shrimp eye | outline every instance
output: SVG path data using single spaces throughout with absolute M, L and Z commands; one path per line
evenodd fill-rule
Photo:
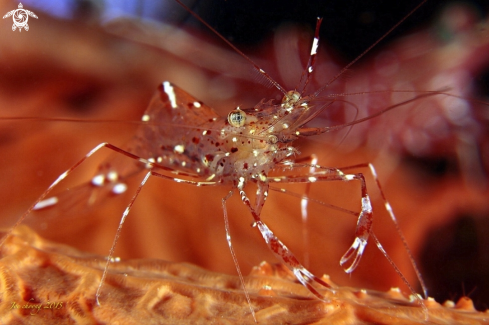
M 235 127 L 240 127 L 244 125 L 246 120 L 246 113 L 240 110 L 232 110 L 228 115 L 228 120 L 229 124 Z

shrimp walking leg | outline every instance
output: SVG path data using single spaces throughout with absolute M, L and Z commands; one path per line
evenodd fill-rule
M 45 199 L 48 195 L 58 184 L 72 173 L 76 169 L 90 157 L 103 148 L 106 148 L 122 154 L 134 159 L 137 159 L 145 163 L 149 163 L 144 159 L 140 158 L 128 152 L 108 143 L 101 143 L 94 148 L 90 151 L 81 159 L 75 164 L 59 176 L 23 214 L 9 230 L 6 234 L 0 241 L 0 248 L 4 244 L 6 240 L 12 233 L 25 219 L 32 211 L 37 209 L 42 208 L 47 204 L 49 205 L 56 204 L 57 201 L 56 198 L 50 198 L 46 200 Z
M 319 181 L 347 181 L 358 180 L 361 184 L 361 190 L 362 206 L 361 211 L 358 216 L 354 242 L 341 259 L 340 263 L 344 268 L 345 272 L 349 273 L 353 272 L 359 263 L 365 248 L 372 229 L 373 218 L 371 202 L 368 194 L 364 176 L 360 173 L 352 174 L 344 174 L 341 170 L 333 168 L 324 168 L 317 166 L 313 167 L 323 169 L 313 175 L 315 176 L 289 176 L 268 178 L 268 180 L 272 182 L 283 183 L 311 183 Z M 352 259 L 350 266 L 346 267 L 344 265 Z M 326 173 L 329 175 L 324 175 Z
M 254 310 L 252 306 L 250 298 L 244 282 L 244 281 L 234 249 L 232 245 L 229 222 L 226 205 L 226 201 L 232 196 L 233 192 L 234 191 L 230 191 L 227 196 L 222 199 L 222 206 L 224 218 L 225 230 L 226 234 L 226 238 L 233 260 L 241 283 L 245 294 L 246 299 L 250 308 L 251 313 L 255 322 L 257 322 Z
M 375 181 L 381 195 L 385 208 L 389 215 L 395 227 L 398 234 L 402 241 L 404 247 L 409 256 L 411 263 L 419 281 L 423 291 L 424 297 L 427 298 L 428 294 L 427 288 L 411 252 L 400 226 L 391 206 L 385 195 L 383 191 L 374 166 L 370 162 L 362 164 L 340 168 L 343 170 L 358 168 L 368 168 L 371 174 Z M 375 238 L 376 242 L 379 241 Z M 379 246 L 380 242 L 376 245 Z
M 261 210 L 268 194 L 269 186 L 269 182 L 257 182 L 258 190 L 255 203 L 255 207 L 253 207 L 249 199 L 243 189 L 243 184 L 239 184 L 238 187 L 242 202 L 248 207 L 255 221 L 255 223 L 269 248 L 279 260 L 287 266 L 294 274 L 300 283 L 307 288 L 312 293 L 321 300 L 325 300 L 324 296 L 313 287 L 314 282 L 334 292 L 328 284 L 314 275 L 303 266 L 294 255 L 267 226 L 260 218 Z
M 360 212 L 358 218 L 354 242 L 340 260 L 340 265 L 344 265 L 354 256 L 353 261 L 349 267 L 345 268 L 345 272 L 350 273 L 357 267 L 360 260 L 369 237 L 372 237 L 377 247 L 392 266 L 419 302 L 424 310 L 426 307 L 418 296 L 415 291 L 387 253 L 374 233 L 372 228 L 373 218 L 372 209 L 369 196 L 367 190 L 364 173 L 347 174 L 343 172 L 352 169 L 367 168 L 374 179 L 381 195 L 386 210 L 395 226 L 397 231 L 408 254 L 412 265 L 415 271 L 426 298 L 427 296 L 427 289 L 417 266 L 398 223 L 392 208 L 383 191 L 374 166 L 370 163 L 361 164 L 337 168 L 327 168 L 316 165 L 298 164 L 294 164 L 290 167 L 296 168 L 313 167 L 319 171 L 303 176 L 287 176 L 270 178 L 267 180 L 278 183 L 306 183 L 309 185 L 314 182 L 321 181 L 348 181 L 357 180 L 361 182 L 361 187 L 362 207 Z
M 150 176 L 154 176 L 170 180 L 177 182 L 182 182 L 190 185 L 201 186 L 211 186 L 216 184 L 212 182 L 200 182 L 191 180 L 187 180 L 179 179 L 158 173 L 151 169 L 146 175 L 136 190 L 136 192 L 124 211 L 122 216 L 112 244 L 111 248 L 107 257 L 106 265 L 103 272 L 101 280 L 96 293 L 96 298 L 97 304 L 100 304 L 99 299 L 101 293 L 101 289 L 106 278 L 110 262 L 112 261 L 114 252 L 124 224 L 125 220 L 128 215 L 140 192 L 146 183 Z M 147 163 L 144 158 L 139 158 L 131 154 L 129 157 L 137 159 L 142 162 Z M 248 297 L 248 301 L 251 307 L 251 304 Z M 155 169 L 155 166 L 150 167 Z
M 133 205 L 143 187 L 146 183 L 148 179 L 152 172 L 148 172 L 141 183 L 138 187 L 134 195 L 128 205 L 124 211 L 122 216 L 114 238 L 113 243 L 110 249 L 109 254 L 106 259 L 106 263 L 96 294 L 96 301 L 99 306 L 100 304 L 99 299 L 101 292 L 102 287 L 108 272 L 109 265 L 113 258 L 114 252 L 124 224 L 125 220 L 129 213 L 131 208 Z

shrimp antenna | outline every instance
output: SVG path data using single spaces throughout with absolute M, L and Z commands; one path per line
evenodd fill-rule
M 254 69 L 258 72 L 263 76 L 281 92 L 284 96 L 287 92 L 283 87 L 262 69 L 252 60 L 223 36 L 212 27 L 204 20 L 195 13 L 183 3 L 179 0 L 174 0 L 200 22 L 203 24 L 217 36 L 221 39 L 241 56 L 253 65 Z
M 381 37 L 365 50 L 358 56 L 352 61 L 348 64 L 337 74 L 322 87 L 315 92 L 311 97 L 317 97 L 322 92 L 331 84 L 341 76 L 354 64 L 363 57 L 375 47 L 379 43 L 387 37 L 394 30 L 408 18 L 422 6 L 428 0 L 424 0 L 420 3 L 391 28 Z
M 305 69 L 303 70 L 297 91 L 299 92 L 301 96 L 303 95 L 305 90 L 314 70 L 314 66 L 316 61 L 317 51 L 319 43 L 319 34 L 320 28 L 323 18 L 321 17 L 317 17 L 317 21 L 316 25 L 314 38 L 308 62 Z

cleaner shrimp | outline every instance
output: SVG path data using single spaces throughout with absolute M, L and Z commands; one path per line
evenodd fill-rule
M 361 201 L 361 212 L 357 214 L 358 222 L 354 240 L 340 262 L 348 274 L 357 268 L 370 236 L 388 260 L 389 258 L 372 231 L 373 214 L 369 195 L 363 174 L 350 172 L 353 168 L 366 168 L 376 177 L 375 171 L 371 163 L 341 168 L 325 168 L 313 162 L 314 158 L 297 160 L 298 151 L 292 144 L 299 138 L 312 136 L 357 124 L 416 100 L 441 94 L 440 91 L 427 92 L 386 108 L 377 114 L 332 127 L 307 127 L 307 123 L 329 108 L 332 103 L 341 100 L 342 95 L 319 98 L 324 89 L 346 71 L 356 60 L 329 81 L 327 85 L 310 95 L 305 95 L 307 85 L 313 73 L 319 38 L 319 19 L 309 61 L 298 86 L 295 90 L 287 91 L 256 64 L 252 63 L 257 71 L 274 85 L 283 95 L 282 102 L 262 101 L 253 108 L 245 109 L 237 108 L 224 117 L 219 116 L 209 107 L 168 81 L 161 83 L 142 119 L 143 124 L 133 141 L 124 150 L 107 143 L 101 144 L 88 153 L 85 157 L 56 180 L 18 221 L 14 227 L 21 223 L 32 210 L 47 209 L 56 205 L 56 197 L 49 197 L 51 190 L 88 158 L 102 148 L 107 148 L 134 160 L 135 164 L 127 170 L 121 170 L 109 163 L 100 166 L 99 172 L 91 181 L 91 187 L 107 188 L 114 194 L 125 192 L 125 179 L 136 172 L 147 171 L 134 196 L 123 215 L 107 260 L 103 278 L 97 291 L 97 300 L 101 295 L 104 280 L 114 256 L 114 250 L 123 225 L 140 191 L 151 176 L 200 187 L 211 186 L 227 186 L 232 188 L 222 201 L 227 241 L 240 278 L 241 272 L 232 246 L 226 203 L 234 193 L 238 193 L 243 203 L 249 210 L 259 231 L 269 248 L 281 262 L 288 266 L 300 282 L 318 298 L 325 299 L 320 290 L 335 290 L 326 283 L 308 271 L 261 219 L 261 211 L 271 187 L 275 184 L 311 183 L 332 181 L 355 182 L 360 183 Z M 282 170 L 309 170 L 305 173 L 294 175 L 270 176 L 271 171 Z M 258 190 L 254 201 L 249 198 L 249 184 L 255 184 Z M 386 210 L 395 218 L 388 202 L 385 200 Z M 303 196 L 303 203 L 307 205 L 307 196 Z

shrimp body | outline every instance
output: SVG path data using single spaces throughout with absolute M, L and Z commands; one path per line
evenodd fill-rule
M 281 105 L 262 101 L 253 108 L 232 110 L 227 117 L 221 117 L 212 109 L 169 82 L 165 81 L 159 87 L 143 117 L 144 124 L 129 145 L 128 151 L 155 162 L 159 165 L 186 173 L 206 178 L 207 181 L 236 185 L 240 180 L 258 179 L 265 180 L 269 172 L 277 164 L 299 152 L 288 144 L 298 138 L 298 127 L 302 125 L 301 121 L 307 114 L 309 107 L 306 101 L 301 100 L 297 92 L 291 91 L 283 98 Z
M 102 148 L 106 148 L 133 160 L 131 164 L 117 165 L 118 161 L 109 161 L 100 166 L 98 174 L 82 188 L 87 189 L 91 186 L 103 187 L 112 184 L 112 193 L 119 194 L 127 189 L 120 182 L 143 170 L 146 174 L 122 214 L 96 294 L 98 305 L 104 283 L 123 226 L 137 197 L 151 176 L 195 186 L 212 186 L 227 185 L 229 192 L 222 199 L 223 216 L 227 242 L 249 306 L 251 314 L 256 321 L 253 305 L 248 294 L 232 244 L 226 203 L 233 193 L 238 192 L 242 202 L 253 218 L 253 224 L 260 233 L 271 252 L 290 269 L 300 283 L 319 299 L 326 300 L 324 292 L 336 293 L 335 289 L 303 266 L 287 246 L 278 238 L 261 218 L 261 212 L 270 190 L 277 190 L 272 184 L 289 184 L 340 181 L 353 182 L 359 185 L 360 211 L 341 210 L 358 217 L 353 242 L 342 257 L 339 263 L 347 273 L 353 272 L 359 264 L 369 238 L 373 239 L 378 248 L 401 276 L 400 272 L 385 251 L 373 232 L 373 212 L 364 173 L 350 171 L 359 168 L 367 168 L 379 185 L 374 167 L 370 164 L 347 166 L 341 169 L 318 166 L 312 156 L 301 160 L 311 160 L 310 164 L 300 163 L 293 158 L 299 152 L 292 145 L 295 140 L 354 125 L 368 120 L 392 109 L 418 99 L 438 94 L 438 92 L 428 92 L 388 107 L 375 114 L 331 127 L 311 127 L 305 126 L 336 101 L 337 97 L 319 97 L 321 93 L 363 55 L 354 60 L 322 87 L 310 95 L 304 95 L 313 71 L 318 47 L 321 18 L 318 18 L 315 34 L 308 63 L 295 90 L 286 91 L 263 70 L 226 40 L 228 44 L 252 64 L 254 68 L 282 93 L 283 97 L 280 103 L 263 100 L 252 108 L 232 110 L 227 117 L 220 116 L 212 109 L 168 81 L 163 82 L 158 88 L 142 118 L 141 126 L 125 150 L 108 143 L 101 143 L 89 152 L 86 156 L 57 178 L 52 184 L 22 216 L 0 242 L 0 248 L 12 231 L 33 211 L 56 206 L 59 198 L 48 198 L 49 193 L 81 164 Z M 271 170 L 286 166 L 297 174 L 268 176 Z M 257 188 L 254 200 L 249 198 L 246 185 L 249 181 L 255 183 Z M 385 207 L 395 224 L 396 220 L 391 207 L 381 192 Z M 301 198 L 307 204 L 307 193 Z M 414 289 L 405 281 L 411 292 L 415 293 Z M 400 236 L 406 246 L 402 233 L 398 230 Z M 413 258 L 412 265 L 417 270 Z M 177 0 L 183 7 L 192 12 Z

